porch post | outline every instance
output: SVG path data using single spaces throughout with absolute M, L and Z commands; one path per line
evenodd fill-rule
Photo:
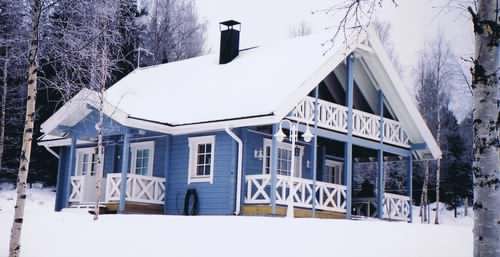
M 315 89 L 315 94 L 314 115 L 314 130 L 312 158 L 312 173 L 313 178 L 312 189 L 312 217 L 316 217 L 316 209 L 315 205 L 316 201 L 316 191 L 317 169 L 317 156 L 318 144 L 317 139 L 318 117 L 318 112 L 319 106 L 318 108 L 319 100 L 318 102 L 319 96 L 319 85 L 317 85 Z
M 346 195 L 346 209 L 346 218 L 350 219 L 352 215 L 352 142 L 353 120 L 353 83 L 354 85 L 353 76 L 353 61 L 354 57 L 351 53 L 346 59 L 347 72 L 346 91 L 346 103 L 348 108 L 347 117 L 347 142 L 345 143 L 344 162 L 346 173 L 346 186 L 347 190 Z
M 167 184 L 169 180 L 168 181 L 168 176 L 170 169 L 169 164 L 170 166 L 170 159 L 171 143 L 170 145 L 171 140 L 171 136 L 169 135 L 168 134 L 165 138 L 165 145 L 166 143 L 165 150 L 165 165 L 164 170 L 165 170 L 164 174 L 165 182 L 164 187 L 165 185 L 164 204 L 164 214 L 167 214 L 167 191 L 168 189 Z
M 71 192 L 71 177 L 73 173 L 75 170 L 75 166 L 76 146 L 76 140 L 77 142 L 76 136 L 72 135 L 71 136 L 71 140 L 69 157 L 68 164 L 68 169 L 66 172 L 65 182 L 64 197 L 62 205 L 62 208 L 68 207 L 69 203 L 69 199 Z
M 383 92 L 379 89 L 379 100 L 378 104 L 380 119 L 379 137 L 380 139 L 379 144 L 379 148 L 377 152 L 378 158 L 377 157 L 378 163 L 378 167 L 377 188 L 377 214 L 378 218 L 382 219 L 384 214 L 383 214 L 385 186 L 384 162 L 384 154 L 383 150 L 384 138 L 384 96 Z
M 413 174 L 413 165 L 412 154 L 410 150 L 410 153 L 407 158 L 408 158 L 408 165 L 407 169 L 408 173 L 407 175 L 408 191 L 408 195 L 410 199 L 409 206 L 410 207 L 409 212 L 409 218 L 408 222 L 411 223 L 412 223 L 413 219 L 412 210 L 412 204 L 413 200 L 412 196 L 413 192 L 412 178 Z
M 271 198 L 272 216 L 276 215 L 276 195 L 277 173 L 277 157 L 278 153 L 277 140 L 275 136 L 274 136 L 278 131 L 278 124 L 273 124 L 272 131 L 272 138 L 271 153 L 270 157 L 271 163 L 270 167 L 271 179 L 271 190 L 270 194 Z
M 57 212 L 61 211 L 63 207 L 63 198 L 64 193 L 63 191 L 64 185 L 66 182 L 65 178 L 65 174 L 62 173 L 66 171 L 62 168 L 62 161 L 64 153 L 64 149 L 61 148 L 58 152 L 59 156 L 58 160 L 57 173 L 56 188 L 56 192 L 55 211 Z
M 129 167 L 129 153 L 130 135 L 129 130 L 127 127 L 123 137 L 122 159 L 121 170 L 120 191 L 120 197 L 119 204 L 118 213 L 123 213 L 125 210 L 126 198 L 127 174 Z

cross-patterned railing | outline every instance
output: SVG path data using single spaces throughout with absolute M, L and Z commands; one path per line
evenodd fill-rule
M 127 174 L 126 191 L 126 200 L 130 201 L 157 204 L 164 204 L 165 194 L 165 179 L 160 177 L 156 177 L 131 174 Z M 120 201 L 121 173 L 111 173 L 107 175 L 106 190 L 106 202 L 113 201 Z
M 321 127 L 345 133 L 347 132 L 347 123 L 348 111 L 347 107 L 326 101 L 322 100 L 318 100 L 318 126 Z M 380 140 L 380 116 L 357 110 L 353 110 L 353 135 L 374 140 Z M 384 129 L 383 138 L 384 142 L 391 144 L 405 147 L 409 147 L 409 139 L 407 134 L 399 122 L 385 118 L 383 119 Z M 315 99 L 311 97 L 307 97 L 300 102 L 290 114 L 289 118 L 302 122 L 310 124 L 314 124 L 314 113 Z
M 70 178 L 71 190 L 69 200 L 71 202 L 79 202 L 83 201 L 84 181 L 85 181 L 84 176 L 73 176 Z
M 399 194 L 384 193 L 384 215 L 383 215 L 385 219 L 405 221 L 408 221 L 410 217 L 411 207 L 410 199 L 408 196 L 398 195 Z
M 298 178 L 293 177 L 293 190 L 290 189 L 289 176 L 277 175 L 276 188 L 276 204 L 283 205 L 287 205 L 289 196 L 292 191 L 294 207 L 312 208 L 313 198 L 315 202 L 315 208 L 319 210 L 342 212 L 346 212 L 346 186 L 322 182 L 317 181 L 313 191 L 313 181 L 308 179 Z M 245 204 L 267 204 L 271 202 L 271 176 L 268 174 L 264 175 L 246 175 L 246 189 Z

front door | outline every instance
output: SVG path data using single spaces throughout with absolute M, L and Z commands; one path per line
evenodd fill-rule
M 326 160 L 325 166 L 325 171 L 323 175 L 323 181 L 328 183 L 339 184 L 339 186 L 342 182 L 342 180 L 343 162 L 336 161 L 330 160 Z
M 80 183 L 77 188 L 81 191 L 74 193 L 78 195 L 81 203 L 90 203 L 96 201 L 96 179 L 97 169 L 96 148 L 92 147 L 87 148 L 81 148 L 77 149 L 76 154 L 75 179 L 74 184 Z M 101 199 L 103 199 L 104 193 L 104 187 L 101 186 Z M 101 183 L 104 184 L 102 180 Z

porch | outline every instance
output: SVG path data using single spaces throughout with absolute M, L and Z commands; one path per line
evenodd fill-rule
M 347 210 L 347 186 L 302 178 L 292 177 L 281 175 L 276 175 L 276 184 L 273 191 L 272 175 L 268 174 L 250 175 L 245 176 L 245 192 L 243 212 L 246 215 L 273 215 L 273 211 L 272 202 L 276 204 L 274 215 L 284 216 L 290 195 L 292 193 L 293 206 L 296 208 L 295 217 L 311 217 L 313 212 L 315 212 L 315 216 L 321 218 L 345 218 Z M 397 221 L 410 221 L 411 204 L 409 196 L 383 192 L 383 219 Z M 292 190 L 289 188 L 293 184 Z M 352 201 L 356 201 L 355 197 Z
M 165 200 L 165 179 L 161 177 L 148 176 L 133 174 L 126 174 L 126 190 L 124 200 L 126 204 L 125 213 L 163 213 L 163 207 Z M 69 199 L 70 207 L 78 208 L 90 206 L 95 206 L 97 198 L 96 193 L 96 176 L 82 175 L 84 176 L 70 176 L 71 189 Z M 101 183 L 101 192 L 100 202 L 102 207 L 108 212 L 114 213 L 118 211 L 122 190 L 121 186 L 122 184 L 122 173 L 108 173 Z

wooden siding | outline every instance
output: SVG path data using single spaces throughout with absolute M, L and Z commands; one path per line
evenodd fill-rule
M 169 172 L 167 182 L 167 198 L 166 202 L 167 206 L 167 214 L 182 214 L 185 195 L 188 188 L 193 188 L 197 191 L 199 200 L 200 214 L 213 215 L 228 215 L 233 213 L 234 209 L 235 196 L 236 162 L 237 146 L 233 139 L 224 132 L 216 132 L 211 134 L 204 134 L 173 136 L 171 138 L 170 159 Z M 206 182 L 193 182 L 188 185 L 189 150 L 188 141 L 188 137 L 202 136 L 215 135 L 215 146 L 214 173 L 213 184 Z

